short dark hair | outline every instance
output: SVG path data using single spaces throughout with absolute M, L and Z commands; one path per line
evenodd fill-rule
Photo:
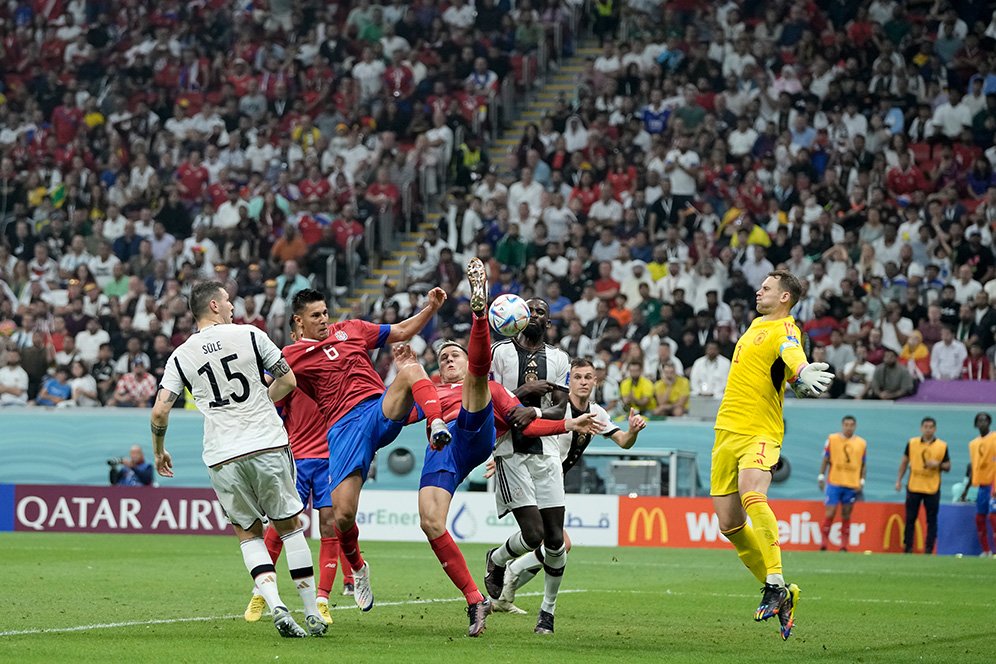
M 922 425 L 928 422 L 933 423 L 936 427 L 936 421 L 933 417 L 929 416 L 925 416 L 921 421 L 921 425 Z
M 774 270 L 767 275 L 778 279 L 781 290 L 789 292 L 790 296 L 791 306 L 795 306 L 801 297 L 802 293 L 802 287 L 798 278 L 790 272 L 786 270 Z
M 572 371 L 578 368 L 590 367 L 594 368 L 593 362 L 587 358 L 583 357 L 578 357 L 571 360 L 570 367 Z
M 311 288 L 307 288 L 300 291 L 293 297 L 292 304 L 292 310 L 294 315 L 301 315 L 305 308 L 309 305 L 315 302 L 325 302 L 325 296 L 319 291 Z
M 209 302 L 216 297 L 219 291 L 224 290 L 223 284 L 218 281 L 205 281 L 194 286 L 191 293 L 189 303 L 190 310 L 196 321 L 209 311 Z
M 846 415 L 842 418 L 842 422 L 851 421 L 852 421 L 856 422 L 856 418 L 852 415 Z

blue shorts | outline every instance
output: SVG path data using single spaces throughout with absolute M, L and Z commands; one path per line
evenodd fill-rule
M 854 489 L 828 483 L 826 490 L 826 494 L 825 505 L 849 504 L 856 503 L 858 491 Z
M 324 458 L 295 459 L 296 473 L 296 486 L 303 505 L 308 506 L 309 502 L 315 510 L 332 506 L 331 497 L 331 490 L 329 484 L 329 460 Z
M 496 438 L 493 404 L 489 402 L 485 409 L 477 413 L 470 413 L 461 408 L 457 419 L 448 423 L 448 427 L 452 435 L 452 440 L 444 449 L 437 451 L 427 446 L 420 483 L 420 489 L 427 486 L 439 487 L 452 494 L 473 470 L 487 460 L 492 454 Z
M 992 485 L 984 485 L 978 487 L 976 505 L 976 513 L 982 515 L 988 515 L 992 510 L 991 502 L 992 496 Z
M 349 475 L 359 470 L 364 481 L 367 477 L 371 463 L 377 451 L 393 442 L 404 426 L 405 421 L 395 421 L 386 417 L 383 412 L 384 395 L 374 398 L 370 398 L 358 404 L 330 428 L 327 435 L 330 453 L 329 468 L 329 494 Z

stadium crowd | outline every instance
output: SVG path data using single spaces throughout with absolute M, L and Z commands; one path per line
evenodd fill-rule
M 585 62 L 576 84 L 507 154 L 490 154 L 478 129 L 498 86 L 575 9 L 571 3 L 494 0 L 340 5 L 271 1 L 268 8 L 163 2 L 147 11 L 123 2 L 55 2 L 10 4 L 2 9 L 4 103 L 0 108 L 0 216 L 6 224 L 0 257 L 0 328 L 9 351 L 0 375 L 0 403 L 145 404 L 170 351 L 194 330 L 183 299 L 195 280 L 212 276 L 230 284 L 239 322 L 255 324 L 283 343 L 288 300 L 324 269 L 326 256 L 362 250 L 363 219 L 401 206 L 405 190 L 452 197 L 456 213 L 426 233 L 403 277 L 350 314 L 388 323 L 410 315 L 428 289 L 439 284 L 452 295 L 418 348 L 432 374 L 434 339 L 468 335 L 471 317 L 461 265 L 473 254 L 488 264 L 492 292 L 544 297 L 550 306 L 549 340 L 576 356 L 596 357 L 599 402 L 614 410 L 633 405 L 648 415 L 682 415 L 692 397 L 721 395 L 738 338 L 752 320 L 755 288 L 770 270 L 783 266 L 802 278 L 806 291 L 794 310 L 813 360 L 830 362 L 838 378 L 828 397 L 893 399 L 912 394 L 924 379 L 992 381 L 996 306 L 993 234 L 996 230 L 996 17 L 982 14 L 983 2 L 831 2 L 595 2 L 586 13 L 603 51 Z M 391 357 L 383 352 L 376 365 L 390 379 Z

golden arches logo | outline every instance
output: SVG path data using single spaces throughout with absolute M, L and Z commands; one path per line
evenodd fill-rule
M 649 544 L 653 537 L 654 531 L 658 529 L 660 545 L 668 542 L 667 520 L 663 510 L 657 507 L 651 508 L 639 507 L 633 513 L 630 519 L 629 536 L 629 543 L 636 543 L 638 528 L 642 523 L 643 533 L 642 541 Z
M 893 514 L 889 516 L 884 529 L 883 546 L 883 551 L 889 551 L 893 527 L 897 527 L 899 536 L 897 543 L 897 548 L 901 550 L 904 546 L 905 532 L 905 519 L 898 514 Z M 919 520 L 916 519 L 914 529 L 914 545 L 916 549 L 923 549 L 925 545 L 924 538 L 923 528 Z

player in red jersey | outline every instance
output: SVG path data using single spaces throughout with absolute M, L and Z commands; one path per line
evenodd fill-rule
M 319 557 L 320 569 L 317 590 L 317 602 L 320 616 L 329 624 L 333 623 L 327 603 L 342 553 L 336 534 L 329 486 L 329 451 L 327 437 L 327 428 L 315 402 L 299 390 L 295 390 L 275 405 L 282 416 L 295 462 L 297 490 L 305 507 L 309 504 L 318 511 L 320 540 Z M 251 622 L 259 621 L 267 604 L 256 588 L 244 614 L 245 620 Z M 284 543 L 272 525 L 265 530 L 264 541 L 272 561 L 276 563 Z M 290 338 L 296 342 L 302 337 L 300 325 L 291 319 Z M 352 585 L 351 574 L 347 584 Z M 345 557 L 341 561 L 345 568 Z
M 360 554 L 355 519 L 361 489 L 376 451 L 395 440 L 416 403 L 429 421 L 429 440 L 434 447 L 441 448 L 450 442 L 451 435 L 442 419 L 436 388 L 418 362 L 399 362 L 397 377 L 388 389 L 374 369 L 368 351 L 411 339 L 429 322 L 446 298 L 446 292 L 435 287 L 428 295 L 428 304 L 420 312 L 396 325 L 376 325 L 359 319 L 329 324 L 327 306 L 321 293 L 312 289 L 301 290 L 293 299 L 293 317 L 302 327 L 303 339 L 283 349 L 284 355 L 298 379 L 298 388 L 315 401 L 326 425 L 329 450 L 329 484 L 337 536 L 354 575 L 354 601 L 365 612 L 373 607 L 373 596 L 369 581 L 369 566 Z
M 487 378 L 491 368 L 490 334 L 486 314 L 487 288 L 484 264 L 475 257 L 468 265 L 467 274 L 471 287 L 472 326 L 468 349 L 455 342 L 444 342 L 439 352 L 440 384 L 437 388 L 444 420 L 448 423 L 453 441 L 441 450 L 427 448 L 420 482 L 418 501 L 421 527 L 444 570 L 454 584 L 464 595 L 468 604 L 469 636 L 476 637 L 484 631 L 486 617 L 491 610 L 491 603 L 477 588 L 463 556 L 447 529 L 446 522 L 453 494 L 470 472 L 490 457 L 497 438 L 505 435 L 512 426 L 528 424 L 523 433 L 534 436 L 551 435 L 574 429 L 587 433 L 598 429 L 592 415 L 566 420 L 528 420 L 532 415 L 512 393 L 498 383 Z M 410 347 L 395 349 L 395 358 L 398 363 L 416 361 Z

